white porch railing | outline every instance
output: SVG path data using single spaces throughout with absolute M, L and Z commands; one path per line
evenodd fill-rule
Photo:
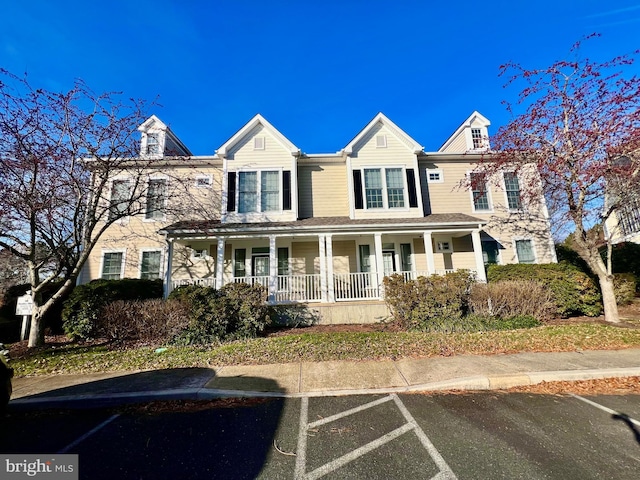
M 334 274 L 334 287 L 335 299 L 338 301 L 354 300 L 377 299 L 381 296 L 378 286 L 377 274 L 374 272 L 358 272 L 356 273 L 338 273 Z
M 414 280 L 421 276 L 428 277 L 430 274 L 426 271 L 404 271 L 395 273 L 402 275 L 405 281 L 409 281 Z M 433 273 L 436 275 L 444 275 L 455 272 L 455 269 L 443 269 L 441 270 L 437 270 Z
M 277 282 L 277 291 L 274 298 L 278 302 L 299 302 L 320 301 L 322 297 L 321 282 L 321 274 L 300 274 L 298 275 L 278 275 Z
M 194 285 L 211 287 L 216 288 L 216 277 L 209 277 L 205 278 L 198 278 L 176 279 L 171 279 L 171 288 L 169 293 L 175 289 L 181 286 Z
M 269 287 L 269 276 L 248 276 L 244 277 L 234 277 L 233 280 L 234 283 L 246 283 L 252 286 L 258 284 L 262 286 L 266 289 L 270 288 Z

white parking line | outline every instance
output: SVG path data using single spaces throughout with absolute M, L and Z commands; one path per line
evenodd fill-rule
M 621 412 L 618 412 L 607 407 L 585 398 L 574 394 L 570 393 L 571 396 L 593 406 L 612 415 L 622 415 Z M 626 416 L 629 422 L 633 423 L 635 425 L 640 426 L 640 421 L 634 419 L 630 417 Z
M 74 441 L 61 450 L 56 453 L 60 454 L 64 454 L 68 452 L 73 448 L 86 439 L 107 425 L 121 415 L 119 414 L 114 414 L 106 420 L 98 425 L 97 426 Z
M 294 479 L 299 480 L 315 480 L 328 474 L 366 454 L 386 444 L 408 432 L 414 431 L 423 446 L 427 451 L 440 471 L 432 480 L 457 480 L 456 476 L 432 443 L 396 394 L 392 394 L 368 403 L 313 422 L 308 424 L 308 407 L 309 401 L 308 397 L 302 397 L 301 404 L 299 431 Z M 306 468 L 306 456 L 308 432 L 310 428 L 326 424 L 393 400 L 407 423 L 375 440 L 348 453 L 307 473 Z

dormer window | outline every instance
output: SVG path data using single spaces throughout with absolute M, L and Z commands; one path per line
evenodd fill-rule
M 147 133 L 147 138 L 146 153 L 149 155 L 156 155 L 160 154 L 160 150 L 159 137 L 158 133 Z
M 479 149 L 484 147 L 484 142 L 482 134 L 482 130 L 479 128 L 472 128 L 471 131 L 472 140 L 473 144 L 473 149 Z

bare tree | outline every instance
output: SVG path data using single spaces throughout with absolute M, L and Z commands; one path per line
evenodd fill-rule
M 598 278 L 602 293 L 606 321 L 619 322 L 610 265 L 605 264 L 599 252 L 600 239 L 592 225 L 604 222 L 615 212 L 637 197 L 640 166 L 640 80 L 636 75 L 625 79 L 622 69 L 633 62 L 633 55 L 623 55 L 604 62 L 596 62 L 580 56 L 580 41 L 571 48 L 571 59 L 558 61 L 546 68 L 529 70 L 514 62 L 501 66 L 501 75 L 511 74 L 507 84 L 522 82 L 524 86 L 515 105 L 505 102 L 512 116 L 510 123 L 500 129 L 491 142 L 496 151 L 485 157 L 476 170 L 486 177 L 501 171 L 529 171 L 535 166 L 540 177 L 523 185 L 522 196 L 532 201 L 543 192 L 547 202 L 556 231 L 573 232 L 573 240 L 576 251 Z M 523 113 L 515 114 L 517 107 L 525 107 Z
M 27 264 L 34 303 L 29 341 L 29 347 L 42 345 L 44 341 L 43 315 L 75 286 L 76 280 L 96 243 L 110 226 L 126 217 L 142 213 L 147 207 L 148 172 L 163 164 L 164 160 L 138 158 L 139 146 L 137 127 L 145 118 L 146 101 L 124 98 L 118 93 L 95 94 L 79 79 L 70 91 L 61 93 L 33 88 L 26 79 L 0 69 L 0 237 L 0 246 Z M 63 282 L 48 301 L 43 301 L 42 292 L 46 285 L 55 280 Z M 113 182 L 120 175 L 126 175 L 127 183 Z M 174 183 L 174 191 L 185 190 Z

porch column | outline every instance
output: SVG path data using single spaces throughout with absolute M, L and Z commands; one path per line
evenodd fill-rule
M 379 289 L 379 294 L 380 296 L 383 283 L 384 273 L 384 266 L 382 246 L 381 233 L 375 233 L 374 236 L 374 246 L 375 250 L 376 270 L 377 278 Z
M 172 274 L 173 252 L 173 240 L 167 240 L 167 248 L 165 276 L 164 294 L 164 298 L 168 297 L 172 290 Z
M 216 289 L 220 289 L 223 285 L 224 261 L 225 239 L 219 237 L 217 241 L 216 262 Z
M 325 238 L 326 238 L 326 247 L 327 269 L 327 301 L 331 303 L 335 302 L 334 279 L 333 262 L 332 239 L 332 235 L 328 234 Z
M 277 258 L 276 239 L 276 235 L 269 235 L 269 276 L 268 289 L 269 295 L 268 299 L 270 303 L 274 303 L 276 299 L 276 294 L 278 287 L 278 281 L 277 277 L 278 271 Z
M 425 252 L 427 267 L 427 273 L 432 276 L 435 272 L 435 263 L 433 249 L 432 236 L 431 232 L 423 232 Z
M 321 301 L 325 304 L 328 300 L 328 294 L 327 271 L 326 259 L 325 242 L 325 235 L 318 235 L 319 245 L 320 272 L 321 290 Z
M 471 232 L 473 246 L 476 263 L 477 276 L 476 277 L 479 282 L 486 283 L 486 276 L 483 258 L 482 252 L 482 248 L 480 236 L 480 230 L 476 229 Z

